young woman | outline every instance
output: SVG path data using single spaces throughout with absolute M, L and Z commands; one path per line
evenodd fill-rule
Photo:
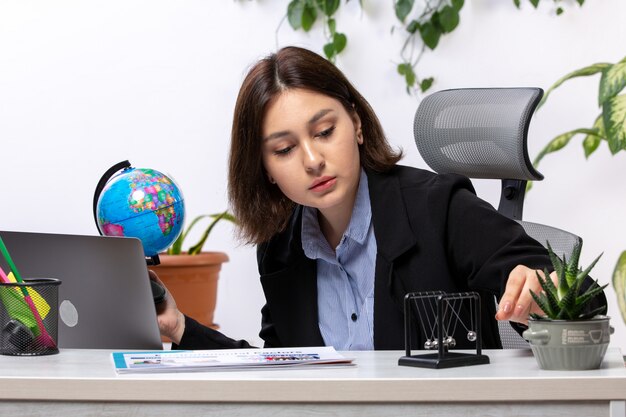
M 476 197 L 469 179 L 456 175 L 438 175 L 424 170 L 396 165 L 402 155 L 392 149 L 372 108 L 337 68 L 319 55 L 301 48 L 286 47 L 256 63 L 245 78 L 235 106 L 229 168 L 229 197 L 244 241 L 258 245 L 258 265 L 265 297 L 260 335 L 267 347 L 334 345 L 337 350 L 404 349 L 403 298 L 406 293 L 419 291 L 478 292 L 481 296 L 481 335 L 484 348 L 501 347 L 496 319 L 526 323 L 530 311 L 539 311 L 528 290 L 540 291 L 535 272 L 551 265 L 545 249 L 525 233 L 517 223 L 500 215 L 490 205 Z M 170 294 L 159 314 L 160 331 L 174 341 L 174 348 L 200 349 L 249 347 L 246 341 L 235 341 L 181 314 Z M 421 330 L 412 336 L 418 349 L 425 345 Z M 459 337 L 456 347 L 473 347 L 472 343 Z M 460 320 L 470 322 L 469 311 L 460 311 Z M 500 311 L 495 311 L 494 295 L 500 300 Z

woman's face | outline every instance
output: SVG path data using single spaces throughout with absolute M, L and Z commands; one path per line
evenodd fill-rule
M 262 148 L 263 163 L 269 177 L 289 199 L 299 204 L 317 208 L 323 213 L 338 210 L 352 210 L 360 175 L 359 145 L 363 142 L 360 120 L 356 112 L 348 113 L 339 101 L 319 93 L 301 89 L 291 89 L 284 92 L 274 98 L 268 105 L 262 127 Z

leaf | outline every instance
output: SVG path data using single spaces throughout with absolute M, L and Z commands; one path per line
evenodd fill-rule
M 552 317 L 553 315 L 553 311 L 551 311 L 549 303 L 543 293 L 538 294 L 534 292 L 531 290 L 529 290 L 532 298 L 542 311 L 544 312 L 547 317 Z
M 444 33 L 449 33 L 453 31 L 457 27 L 459 23 L 459 15 L 457 11 L 453 8 L 449 6 L 445 6 L 440 12 L 439 17 L 439 21 L 441 24 Z
M 236 224 L 237 222 L 234 216 L 226 211 L 225 212 L 206 215 L 200 215 L 194 218 L 186 229 L 178 238 L 170 248 L 168 248 L 167 253 L 171 255 L 177 255 L 181 253 L 183 243 L 188 234 L 199 221 L 205 218 L 212 218 L 213 220 L 203 234 L 199 242 L 192 246 L 188 251 L 189 254 L 196 254 L 200 252 L 211 231 L 217 222 L 221 220 L 226 220 Z
M 317 9 L 312 5 L 306 2 L 303 10 L 302 17 L 302 29 L 307 32 L 311 29 L 317 18 Z
M 535 8 L 537 8 L 540 0 L 529 0 L 530 2 L 534 7 Z
M 331 18 L 332 19 L 328 19 L 327 24 L 330 34 L 333 37 L 336 32 L 336 23 L 335 19 Z
M 576 303 L 580 305 L 584 308 L 584 306 L 597 296 L 602 293 L 604 289 L 609 285 L 607 284 L 600 286 L 595 280 L 593 284 L 589 289 L 583 294 L 577 297 Z
M 621 150 L 626 150 L 626 93 L 612 98 L 603 104 L 603 120 L 609 147 L 612 154 L 615 154 Z
M 420 83 L 420 88 L 421 92 L 425 92 L 429 89 L 430 89 L 434 81 L 434 78 L 432 77 L 428 77 L 430 78 L 423 79 Z
M 441 34 L 439 30 L 435 26 L 432 22 L 426 22 L 419 28 L 420 34 L 423 41 L 432 51 L 437 45 Z
M 331 16 L 337 11 L 340 5 L 340 0 L 318 0 L 318 6 L 326 16 L 330 17 Z
M 200 253 L 206 241 L 212 230 L 219 221 L 223 219 L 233 222 L 236 222 L 233 216 L 226 211 L 217 214 L 213 214 L 209 216 L 214 219 L 207 228 L 200 239 L 196 244 L 189 248 L 188 254 L 192 255 Z
M 583 5 L 585 0 L 576 0 L 579 5 L 581 6 Z
M 200 215 L 195 217 L 190 224 L 176 240 L 170 247 L 167 251 L 168 254 L 173 255 L 180 254 L 182 251 L 182 246 L 185 239 L 188 233 L 192 230 L 196 223 L 197 223 L 204 218 L 210 217 L 213 215 Z
M 562 291 L 567 291 L 569 287 L 568 281 L 565 279 L 566 275 L 566 267 L 565 256 L 563 256 L 563 259 L 559 258 L 552 248 L 552 247 L 549 241 L 546 241 L 549 258 L 551 262 L 553 269 L 556 273 L 559 281 L 558 280 L 559 297 L 563 296 Z M 549 275 L 547 269 L 544 269 L 544 274 L 547 278 Z M 537 273 L 538 279 L 541 276 Z
M 567 292 L 564 297 L 562 297 L 559 303 L 561 310 L 558 314 L 556 318 L 559 319 L 566 319 L 573 320 L 578 314 L 574 311 L 573 311 L 576 304 L 576 298 L 577 292 L 575 287 L 571 287 Z
M 546 92 L 537 107 L 538 110 L 545 102 L 550 93 L 566 81 L 573 78 L 584 76 L 589 76 L 601 72 L 606 68 L 607 68 L 613 64 L 607 63 L 598 63 L 576 70 L 566 75 L 555 82 Z
M 549 304 L 550 313 L 544 310 L 549 316 L 553 312 L 558 311 L 559 305 L 559 296 L 557 290 L 548 273 L 547 269 L 544 269 L 544 272 L 546 279 L 543 278 L 536 272 L 538 280 L 543 290 L 543 294 L 546 300 Z
M 626 323 L 626 251 L 623 251 L 619 257 L 614 269 L 612 276 L 612 282 L 615 292 L 617 296 L 618 304 L 622 318 Z
M 301 29 L 302 24 L 305 2 L 305 0 L 292 0 L 289 4 L 287 8 L 287 15 L 290 26 L 295 30 Z
M 414 4 L 414 0 L 396 0 L 394 8 L 395 8 L 395 12 L 396 16 L 403 24 L 406 18 L 411 11 Z
M 341 33 L 336 33 L 333 37 L 333 43 L 336 55 L 342 52 L 343 51 L 347 44 L 347 38 L 345 34 Z
M 406 26 L 406 30 L 410 33 L 413 34 L 419 29 L 420 25 L 420 23 L 416 20 L 411 20 L 411 22 Z
M 521 4 L 520 0 L 513 0 L 514 4 L 516 7 L 517 8 L 519 9 Z
M 568 285 L 573 286 L 578 278 L 577 275 L 579 271 L 579 266 L 580 256 L 582 249 L 582 241 L 578 241 L 578 242 L 574 247 L 570 256 L 569 262 L 566 263 L 566 277 L 568 281 Z M 599 258 L 593 262 L 593 265 L 588 269 L 587 274 L 595 264 Z
M 464 5 L 464 0 L 452 0 L 452 7 L 458 12 L 461 10 Z M 513 0 L 516 1 L 520 1 L 518 0 Z
M 579 133 L 590 134 L 596 134 L 596 130 L 585 128 L 580 128 L 558 135 L 553 139 L 542 149 L 533 162 L 533 166 L 537 167 L 539 163 L 543 158 L 547 154 L 555 152 L 563 148 L 568 144 L 572 137 Z
M 587 135 L 584 139 L 582 144 L 584 152 L 585 158 L 588 158 L 599 146 L 602 140 L 603 139 L 598 136 L 590 135 Z
M 584 151 L 585 157 L 588 158 L 599 146 L 602 140 L 606 138 L 604 131 L 604 127 L 602 113 L 596 119 L 594 123 L 593 130 L 597 131 L 597 135 L 590 134 L 586 135 L 582 143 Z
M 603 254 L 602 252 L 584 271 L 581 271 L 577 274 L 575 279 L 580 283 L 582 284 L 582 283 L 599 260 Z
M 599 90 L 599 105 L 601 106 L 608 100 L 612 98 L 622 91 L 626 85 L 626 58 L 621 61 L 605 69 L 602 73 Z
M 416 80 L 416 76 L 414 71 L 413 68 L 410 63 L 403 63 L 398 65 L 397 70 L 399 74 L 404 76 L 407 87 L 413 87 L 415 84 Z
M 336 55 L 336 52 L 335 47 L 333 42 L 328 42 L 330 43 L 325 44 L 323 48 L 324 53 L 327 59 L 331 61 L 333 61 Z

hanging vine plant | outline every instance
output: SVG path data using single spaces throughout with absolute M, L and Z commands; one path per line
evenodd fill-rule
M 439 0 L 432 4 L 426 0 L 421 12 L 414 11 L 414 0 L 397 0 L 394 4 L 396 17 L 403 25 L 408 35 L 402 47 L 400 54 L 402 62 L 397 65 L 397 72 L 404 77 L 408 94 L 417 87 L 422 92 L 426 92 L 432 85 L 435 77 L 420 78 L 415 70 L 427 47 L 433 51 L 439 43 L 441 37 L 454 31 L 460 22 L 460 17 L 459 13 L 464 4 L 464 0 Z
M 417 67 L 424 53 L 428 50 L 435 50 L 442 37 L 454 31 L 460 23 L 460 12 L 464 5 L 464 0 L 420 0 L 421 8 L 416 4 L 416 0 L 393 0 L 393 4 L 395 15 L 406 37 L 400 51 L 400 60 L 396 68 L 398 73 L 404 80 L 406 87 L 407 93 L 425 92 L 431 88 L 435 80 L 433 76 L 420 76 L 417 71 Z M 287 7 L 286 18 L 293 29 L 308 32 L 313 28 L 318 18 L 324 20 L 323 27 L 326 42 L 323 47 L 324 54 L 331 62 L 335 62 L 338 55 L 344 51 L 348 43 L 347 34 L 337 31 L 337 22 L 335 17 L 342 4 L 341 0 L 290 0 Z M 560 16 L 564 11 L 562 5 L 565 0 L 548 0 L 553 2 L 555 6 L 555 13 Z M 537 9 L 541 0 L 528 0 Z M 519 9 L 523 0 L 512 0 L 514 5 Z M 581 7 L 586 0 L 575 0 Z M 363 7 L 363 0 L 358 0 L 359 6 Z M 394 26 L 392 32 L 398 27 Z M 351 0 L 345 0 L 346 4 Z
M 421 77 L 417 75 L 416 67 L 427 48 L 433 51 L 437 46 L 442 36 L 452 32 L 458 25 L 460 21 L 459 13 L 463 6 L 465 0 L 424 0 L 422 9 L 418 11 L 414 0 L 395 0 L 393 4 L 396 16 L 407 36 L 400 52 L 400 58 L 401 62 L 397 64 L 397 72 L 404 79 L 408 93 L 418 90 L 425 93 L 434 83 L 434 77 Z M 324 54 L 330 61 L 335 62 L 336 58 L 345 48 L 348 42 L 347 34 L 337 31 L 335 15 L 341 6 L 341 0 L 291 0 L 287 7 L 287 20 L 293 29 L 309 32 L 320 17 L 324 20 L 324 31 L 326 42 L 323 48 Z M 358 3 L 362 8 L 362 0 Z M 346 4 L 351 0 L 345 0 Z

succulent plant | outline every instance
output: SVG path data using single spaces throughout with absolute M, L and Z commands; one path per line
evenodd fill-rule
M 595 279 L 588 288 L 583 288 L 583 283 L 594 266 L 602 255 L 601 253 L 584 271 L 578 265 L 583 242 L 578 243 L 573 249 L 570 259 L 567 260 L 565 254 L 561 259 L 556 255 L 548 242 L 547 246 L 550 259 L 558 278 L 558 288 L 553 282 L 547 269 L 544 269 L 545 279 L 537 271 L 537 276 L 543 292 L 537 293 L 530 290 L 532 297 L 545 314 L 543 315 L 532 313 L 531 317 L 538 320 L 583 320 L 588 319 L 604 311 L 606 307 L 602 306 L 589 311 L 588 306 L 590 302 L 606 288 L 608 284 L 600 286 Z

